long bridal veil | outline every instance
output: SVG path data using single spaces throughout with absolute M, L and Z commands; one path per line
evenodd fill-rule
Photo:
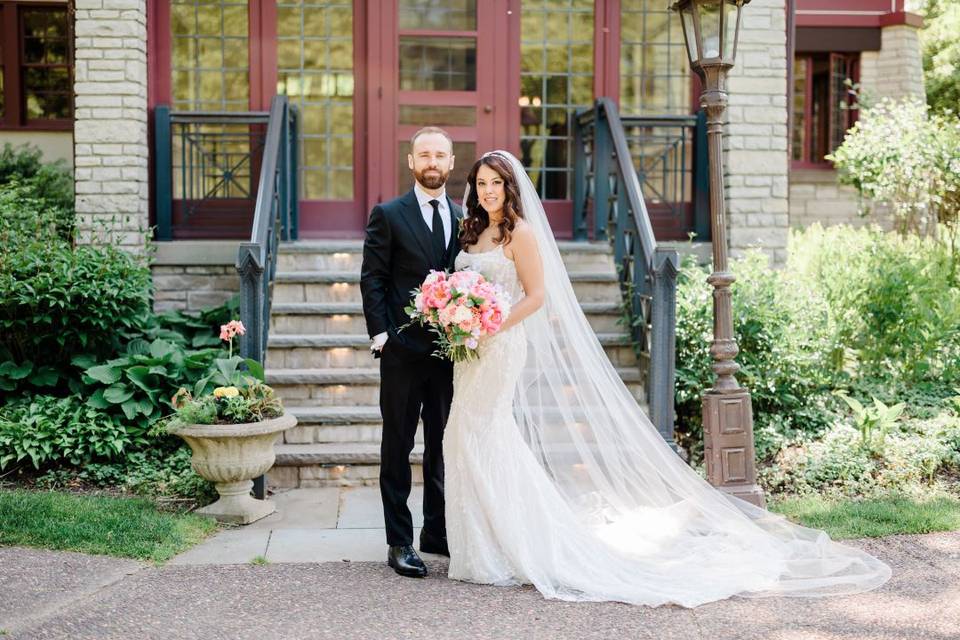
M 785 519 L 714 489 L 669 448 L 618 375 L 594 333 L 577 300 L 538 194 L 518 159 L 506 151 L 492 151 L 508 160 L 519 185 L 523 215 L 535 232 L 544 269 L 546 298 L 543 307 L 525 321 L 529 355 L 514 400 L 514 414 L 526 441 L 562 497 L 581 522 L 638 567 L 655 566 L 657 578 L 667 590 L 701 590 L 719 595 L 764 596 L 828 596 L 861 592 L 881 586 L 891 575 L 888 565 L 862 551 L 832 541 L 825 533 L 790 523 Z

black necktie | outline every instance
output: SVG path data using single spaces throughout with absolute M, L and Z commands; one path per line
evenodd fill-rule
M 439 210 L 439 200 L 433 199 L 428 202 L 433 207 L 432 230 L 433 244 L 438 257 L 442 259 L 445 253 L 445 238 L 444 229 Z

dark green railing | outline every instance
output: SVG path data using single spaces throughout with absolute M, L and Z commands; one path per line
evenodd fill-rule
M 296 240 L 297 236 L 298 204 L 297 171 L 297 110 L 289 104 L 286 96 L 275 96 L 271 103 L 257 190 L 250 240 L 240 244 L 236 266 L 240 276 L 240 317 L 247 331 L 240 341 L 241 356 L 265 363 L 272 299 L 272 292 L 280 241 Z M 265 481 L 262 476 L 254 481 L 254 492 L 257 498 L 265 498 Z
M 657 246 L 651 221 L 644 204 L 640 180 L 631 154 L 627 135 L 615 104 L 608 98 L 599 98 L 594 109 L 577 114 L 575 125 L 575 166 L 574 223 L 575 237 L 586 240 L 589 220 L 592 213 L 594 238 L 609 239 L 612 245 L 623 297 L 630 321 L 630 328 L 647 394 L 651 420 L 666 441 L 676 449 L 674 438 L 674 412 L 676 285 L 679 257 L 676 250 Z

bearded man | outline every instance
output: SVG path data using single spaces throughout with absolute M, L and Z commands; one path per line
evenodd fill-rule
M 443 487 L 442 439 L 453 395 L 453 367 L 450 361 L 434 357 L 433 334 L 417 324 L 397 331 L 410 320 L 403 310 L 411 301 L 411 290 L 419 286 L 431 270 L 452 270 L 459 247 L 457 232 L 463 211 L 446 196 L 445 184 L 455 163 L 450 135 L 436 127 L 424 127 L 413 136 L 407 162 L 416 184 L 405 195 L 373 207 L 366 231 L 360 282 L 366 323 L 374 357 L 380 359 L 380 407 L 383 420 L 379 482 L 384 511 L 389 565 L 401 576 L 426 577 L 427 569 L 413 547 L 413 522 L 407 503 L 411 488 L 411 468 L 409 457 L 414 445 L 418 421 L 422 420 L 424 431 L 423 479 L 424 483 L 423 510 L 424 522 L 420 538 L 420 551 L 449 555 L 446 539 Z

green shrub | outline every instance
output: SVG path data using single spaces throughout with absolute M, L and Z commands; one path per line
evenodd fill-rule
M 931 380 L 941 387 L 960 381 L 960 288 L 952 281 L 950 252 L 943 244 L 927 239 L 894 235 L 874 228 L 856 230 L 845 227 L 822 228 L 815 226 L 791 236 L 790 253 L 785 272 L 793 275 L 818 294 L 816 300 L 826 313 L 832 366 L 835 372 L 845 372 L 855 380 L 879 379 L 917 384 Z
M 79 356 L 96 359 L 107 358 L 118 351 L 125 337 L 137 331 L 150 309 L 151 273 L 143 261 L 116 247 L 81 246 L 74 249 L 68 243 L 25 244 L 0 255 L 0 363 L 0 393 L 16 394 L 29 389 L 67 388 L 63 381 L 70 383 L 77 379 L 78 372 L 73 360 Z
M 94 462 L 79 468 L 66 467 L 52 470 L 37 479 L 37 485 L 43 488 L 57 489 L 78 483 L 95 487 L 120 489 L 134 494 L 155 497 L 171 497 L 189 499 L 201 505 L 208 504 L 218 498 L 214 486 L 194 472 L 191 466 L 191 450 L 180 438 L 159 439 L 152 448 L 128 453 L 121 459 L 110 462 Z
M 734 331 L 740 350 L 738 379 L 752 394 L 757 452 L 760 459 L 774 455 L 784 443 L 824 430 L 831 420 L 836 401 L 828 393 L 832 385 L 822 361 L 826 358 L 826 314 L 821 306 L 810 301 L 816 294 L 801 283 L 791 281 L 786 273 L 770 269 L 763 254 L 752 251 L 745 259 L 734 261 L 732 267 L 738 281 L 733 286 Z M 709 349 L 712 336 L 712 288 L 706 284 L 707 271 L 687 260 L 679 274 L 677 295 L 676 392 L 677 437 L 695 461 L 702 455 L 702 427 L 701 410 L 702 394 L 713 382 Z
M 54 163 L 43 163 L 40 149 L 28 145 L 15 148 L 7 142 L 0 154 L 0 239 L 8 249 L 12 242 L 39 237 L 46 243 L 53 236 L 69 243 L 72 239 L 74 230 L 74 188 L 72 175 L 62 160 Z M 42 235 L 52 229 L 54 236 Z
M 136 424 L 145 429 L 173 409 L 172 398 L 182 385 L 193 385 L 211 375 L 222 352 L 219 348 L 188 350 L 182 344 L 172 343 L 159 338 L 149 343 L 142 339 L 136 339 L 128 343 L 124 354 L 100 364 L 93 364 L 93 359 L 83 358 L 74 362 L 92 365 L 84 369 L 82 377 L 84 393 L 89 405 Z
M 778 454 L 774 463 L 760 472 L 761 481 L 768 489 L 779 493 L 798 494 L 825 492 L 859 496 L 879 495 L 891 491 L 909 491 L 933 485 L 940 473 L 954 474 L 960 465 L 960 418 L 946 411 L 931 419 L 906 421 L 896 429 L 891 429 L 881 441 L 865 442 L 861 431 L 847 420 L 837 422 L 820 440 L 786 447 Z
M 143 446 L 148 443 L 143 431 L 128 426 L 102 411 L 90 406 L 79 396 L 60 397 L 37 396 L 14 401 L 0 408 L 0 470 L 28 461 L 36 469 L 56 464 L 83 465 L 95 460 L 108 460 L 116 458 L 131 448 Z

